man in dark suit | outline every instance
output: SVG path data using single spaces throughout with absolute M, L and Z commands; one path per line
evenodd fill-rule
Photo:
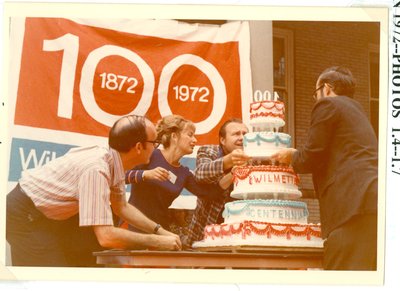
M 312 173 L 314 188 L 320 204 L 320 213 L 322 233 L 322 237 L 326 239 L 324 245 L 324 269 L 331 270 L 376 270 L 377 244 L 377 183 L 378 177 L 377 138 L 369 121 L 360 104 L 353 99 L 355 88 L 353 76 L 348 69 L 341 67 L 331 67 L 324 71 L 318 78 L 314 95 L 316 101 L 311 114 L 311 122 L 306 143 L 303 148 L 282 150 L 272 157 L 277 162 L 287 164 L 291 164 L 297 173 Z

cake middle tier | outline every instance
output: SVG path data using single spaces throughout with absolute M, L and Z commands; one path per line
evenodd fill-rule
M 277 200 L 272 199 L 268 200 L 255 199 L 253 200 L 239 200 L 227 203 L 226 204 L 222 215 L 225 223 L 229 223 L 240 222 L 246 220 L 266 222 L 285 223 L 307 223 L 308 219 L 308 209 L 306 203 L 299 201 Z
M 299 177 L 293 170 L 291 167 L 278 166 L 272 165 L 262 165 L 258 166 L 243 166 L 234 168 L 232 172 L 233 174 L 233 182 L 234 188 L 230 196 L 237 199 L 296 199 L 301 197 L 302 195 L 298 188 L 299 182 Z
M 285 133 L 268 131 L 270 132 L 252 132 L 244 134 L 243 145 L 243 149 L 246 154 L 253 158 L 266 159 L 281 149 L 288 148 L 291 146 L 291 136 Z

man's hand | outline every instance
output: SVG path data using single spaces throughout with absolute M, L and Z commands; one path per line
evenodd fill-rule
M 283 149 L 277 152 L 270 157 L 272 161 L 278 162 L 280 164 L 289 165 L 291 164 L 293 155 L 296 151 L 296 149 L 292 148 L 286 148 L 288 149 Z
M 166 231 L 164 235 L 148 234 L 139 233 L 109 225 L 93 225 L 94 232 L 99 243 L 102 247 L 112 249 L 140 249 L 163 250 L 182 250 L 182 245 L 179 236 L 170 232 Z
M 166 250 L 177 251 L 182 250 L 182 244 L 181 240 L 177 234 L 169 231 L 165 229 L 161 226 L 157 231 L 157 233 L 155 233 L 159 236 L 155 239 L 158 241 L 159 239 L 160 246 L 156 246 L 156 248 L 162 250 Z M 164 238 L 159 238 L 162 237 Z
M 224 170 L 230 169 L 231 168 L 235 166 L 241 166 L 246 164 L 251 158 L 251 157 L 245 154 L 243 150 L 239 149 L 235 149 L 229 154 L 225 156 L 224 157 Z
M 161 226 L 157 232 L 158 235 L 169 236 L 173 236 L 178 238 L 180 237 L 176 234 L 167 230 L 166 230 L 162 227 Z
M 180 239 L 178 235 L 170 233 L 173 235 L 158 235 L 155 239 L 155 249 L 160 250 L 170 250 L 175 251 L 182 250 L 182 244 Z

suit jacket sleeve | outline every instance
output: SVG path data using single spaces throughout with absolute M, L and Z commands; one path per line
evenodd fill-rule
M 330 145 L 335 128 L 335 124 L 338 117 L 338 110 L 328 98 L 324 98 L 317 102 L 312 111 L 311 116 L 311 122 L 306 143 L 304 147 L 296 152 L 293 157 L 293 167 L 297 173 L 311 173 L 316 171 L 323 166 L 326 161 L 326 152 Z

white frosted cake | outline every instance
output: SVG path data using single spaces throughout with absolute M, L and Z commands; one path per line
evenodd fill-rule
M 239 200 L 225 204 L 225 208 L 223 213 L 224 223 L 220 224 L 207 225 L 204 230 L 204 237 L 202 241 L 195 242 L 192 247 L 215 251 L 221 248 L 244 246 L 256 247 L 314 247 L 319 248 L 323 247 L 323 241 L 320 237 L 321 230 L 319 224 L 308 224 L 308 212 L 307 205 L 301 201 L 289 200 L 299 198 L 303 195 L 299 190 L 299 177 L 291 167 L 279 165 L 249 165 L 232 168 L 233 180 L 233 189 L 230 196 Z M 260 164 L 266 164 L 264 160 L 269 160 L 271 155 L 277 151 L 291 146 L 291 136 L 285 133 L 278 132 L 280 127 L 284 126 L 284 103 L 270 98 L 266 100 L 259 100 L 250 104 L 250 124 L 253 128 L 253 132 L 245 134 L 243 144 L 244 152 Z M 263 96 L 270 96 L 270 94 L 262 94 L 258 91 L 258 100 Z
M 244 134 L 243 143 L 243 149 L 246 154 L 252 157 L 263 159 L 270 157 L 271 155 L 284 148 L 289 148 L 291 145 L 291 136 L 285 133 L 268 131 L 269 132 L 252 132 Z
M 279 101 L 266 100 L 259 102 L 254 102 L 250 104 L 250 125 L 254 127 L 256 131 L 272 131 L 284 126 L 285 125 L 284 116 L 285 107 L 283 102 Z
M 291 167 L 278 166 L 272 165 L 261 165 L 259 166 L 244 166 L 235 168 L 232 172 L 233 174 L 233 179 L 234 189 L 231 193 L 231 197 L 239 199 L 278 198 L 287 199 L 300 198 L 302 195 L 298 188 L 299 182 L 299 177 L 293 170 Z
M 279 223 L 285 223 L 298 224 L 307 223 L 308 213 L 307 204 L 300 201 L 276 200 L 271 199 L 269 200 L 253 199 L 255 200 L 239 200 L 227 203 L 225 205 L 224 211 L 222 215 L 225 223 L 234 223 L 247 220 L 252 221 Z

